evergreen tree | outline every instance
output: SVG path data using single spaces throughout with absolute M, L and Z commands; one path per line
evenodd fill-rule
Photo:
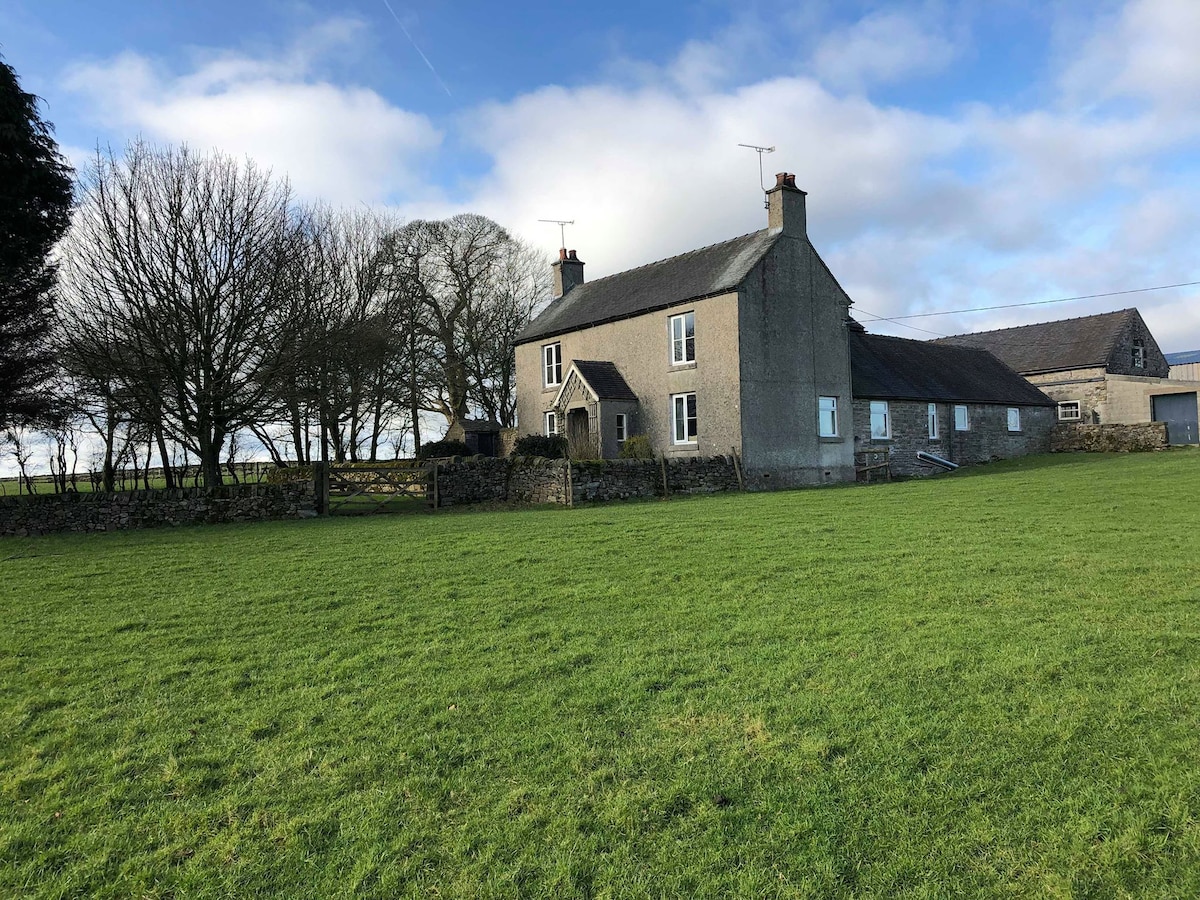
M 53 358 L 50 348 L 54 318 L 53 295 L 57 269 L 48 257 L 69 223 L 72 194 L 72 171 L 60 153 L 49 126 L 39 115 L 37 97 L 22 90 L 13 68 L 0 59 L 0 429 L 41 419 L 51 410 Z

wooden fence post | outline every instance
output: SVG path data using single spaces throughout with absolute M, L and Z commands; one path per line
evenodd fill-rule
M 744 492 L 745 488 L 738 452 L 736 447 L 731 447 L 731 453 L 735 469 L 735 473 L 739 484 L 739 489 Z
M 329 515 L 330 489 L 328 464 L 322 462 L 316 462 L 312 464 L 313 469 L 314 491 L 318 515 Z

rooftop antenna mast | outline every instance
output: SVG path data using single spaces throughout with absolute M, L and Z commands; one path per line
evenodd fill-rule
M 757 152 L 759 160 L 760 178 L 760 185 L 765 194 L 767 188 L 764 178 L 763 165 L 763 153 L 772 153 L 777 149 L 773 146 L 770 147 L 740 143 L 737 146 L 751 149 Z M 765 202 L 764 206 L 769 208 L 769 202 Z
M 565 226 L 575 224 L 574 220 L 539 219 L 538 221 L 544 223 L 555 224 L 560 227 L 561 248 L 565 249 Z

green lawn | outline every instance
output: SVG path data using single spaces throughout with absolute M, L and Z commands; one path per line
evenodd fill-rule
M 933 481 L 582 508 L 353 518 L 0 542 L 0 896 L 65 897 L 1194 897 L 1200 894 L 1200 452 L 1043 458 L 995 465 Z

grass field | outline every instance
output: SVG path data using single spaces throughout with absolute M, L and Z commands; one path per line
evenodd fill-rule
M 924 482 L 584 508 L 360 518 L 0 542 L 0 896 L 63 897 L 1194 897 L 1200 895 L 1200 586 L 1197 567 L 1200 452 L 1037 458 Z

